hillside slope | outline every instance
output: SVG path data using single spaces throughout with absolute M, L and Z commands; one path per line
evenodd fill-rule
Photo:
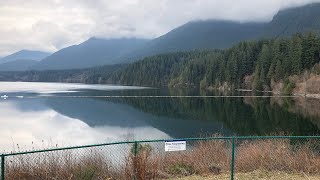
M 29 69 L 39 61 L 33 60 L 29 60 L 25 59 L 27 60 L 16 60 L 7 62 L 0 64 L 0 71 L 25 71 Z
M 152 56 L 129 65 L 123 69 L 115 72 L 111 77 L 112 82 L 126 85 L 147 86 L 160 87 L 164 86 L 183 87 L 218 88 L 222 89 L 241 88 L 259 90 L 270 90 L 276 82 L 283 82 L 283 92 L 289 94 L 295 84 L 287 79 L 292 75 L 301 75 L 304 71 L 309 70 L 320 73 L 319 66 L 315 66 L 320 60 L 320 37 L 313 33 L 306 33 L 304 34 L 296 34 L 288 38 L 284 38 L 263 40 L 246 42 L 246 41 L 239 43 L 231 48 L 222 50 L 203 50 L 191 51 L 183 53 L 175 53 Z
M 39 63 L 32 67 L 33 70 L 45 70 L 72 69 L 76 69 L 92 67 L 102 65 L 109 64 L 119 64 L 125 62 L 118 58 L 124 54 L 128 52 L 145 43 L 148 40 L 140 39 L 106 39 L 90 38 L 90 39 L 78 45 L 71 46 L 63 49 L 51 55 L 43 60 Z
M 273 17 L 272 21 L 264 23 L 243 23 L 228 21 L 223 21 L 211 20 L 190 22 L 175 29 L 162 36 L 151 41 L 137 51 L 131 53 L 129 57 L 133 60 L 153 55 L 171 52 L 183 51 L 187 51 L 195 49 L 212 48 L 224 49 L 229 48 L 241 41 L 248 40 L 257 40 L 265 38 L 269 38 L 288 37 L 296 33 L 314 32 L 320 35 L 320 2 L 299 7 L 281 10 Z
M 149 42 L 144 46 L 129 55 L 129 57 L 133 60 L 153 55 L 171 52 L 183 51 L 187 51 L 197 49 L 212 48 L 216 48 L 220 49 L 227 48 L 241 41 L 245 40 L 249 40 L 257 38 L 261 35 L 263 28 L 266 25 L 262 23 L 241 23 L 229 21 L 224 21 L 208 20 L 206 21 L 200 21 L 190 22 L 175 29 L 160 37 L 153 40 Z
M 241 41 L 256 40 L 274 38 L 288 37 L 298 32 L 302 33 L 312 31 L 320 35 L 320 3 L 315 3 L 304 6 L 282 10 L 275 15 L 271 22 L 263 23 L 243 23 L 219 20 L 211 20 L 190 22 L 175 29 L 162 36 L 150 41 L 139 39 L 102 39 L 92 38 L 78 45 L 68 47 L 59 51 L 44 59 L 44 60 L 32 67 L 35 70 L 54 70 L 77 69 L 86 68 L 95 66 L 134 62 L 145 57 L 161 54 L 182 51 L 188 51 L 196 49 L 213 49 L 211 48 L 224 49 L 229 48 Z
M 271 22 L 267 24 L 263 33 L 263 37 L 268 37 L 272 38 L 279 37 L 287 37 L 293 34 L 298 32 L 303 33 L 312 31 L 320 35 L 320 3 L 315 3 L 311 4 L 305 6 L 287 9 L 281 11 L 276 14 Z
M 4 63 L 17 60 L 32 60 L 39 61 L 50 55 L 50 53 L 38 51 L 24 50 L 20 50 L 22 51 L 19 51 L 10 55 L 4 57 L 0 59 L 0 63 Z

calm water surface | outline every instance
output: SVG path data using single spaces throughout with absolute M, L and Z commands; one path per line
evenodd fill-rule
M 198 97 L 140 97 L 144 96 L 219 95 L 211 92 L 197 92 L 193 90 L 175 90 L 103 85 L 92 85 L 49 83 L 0 82 L 0 134 L 0 151 L 13 151 L 79 145 L 129 140 L 158 139 L 197 137 L 217 133 L 224 135 L 266 135 L 284 133 L 292 135 L 311 135 L 320 134 L 320 112 L 318 112 L 320 101 L 315 99 L 293 98 L 284 98 L 274 97 L 270 98 L 234 97 L 216 97 L 212 98 Z

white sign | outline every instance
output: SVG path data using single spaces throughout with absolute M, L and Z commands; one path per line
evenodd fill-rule
M 165 144 L 165 151 L 181 151 L 186 150 L 186 141 L 166 141 Z

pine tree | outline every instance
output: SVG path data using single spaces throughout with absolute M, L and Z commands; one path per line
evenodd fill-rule
M 271 56 L 270 49 L 268 45 L 269 44 L 264 44 L 262 47 L 261 51 L 259 55 L 258 62 L 260 62 L 262 66 L 261 68 L 265 68 L 269 69 L 269 68 L 271 61 Z
M 260 68 L 260 64 L 257 64 L 256 68 L 255 69 L 253 84 L 253 90 L 261 90 L 262 88 L 261 79 L 260 74 L 261 76 Z
M 282 66 L 282 64 L 280 60 L 278 60 L 276 65 L 275 68 L 275 73 L 274 77 L 276 81 L 278 81 L 284 77 L 284 70 Z
M 275 75 L 277 71 L 276 67 L 279 61 L 281 65 L 281 58 L 280 45 L 280 41 L 281 40 L 277 39 L 273 42 L 272 47 L 272 62 L 269 69 L 268 74 L 269 81 L 270 80 L 276 78 Z
M 292 65 L 292 73 L 296 74 L 300 74 L 302 70 L 302 53 L 303 49 L 302 44 L 302 39 L 300 34 L 295 34 L 292 39 L 291 44 L 290 53 Z
M 267 83 L 264 69 L 262 66 L 260 73 L 260 81 L 259 79 L 261 86 L 260 88 L 263 89 L 263 86 L 267 84 L 265 83 Z
M 274 79 L 275 70 L 275 66 L 276 66 L 272 61 L 272 64 L 271 64 L 267 74 L 267 77 L 269 81 L 272 79 Z

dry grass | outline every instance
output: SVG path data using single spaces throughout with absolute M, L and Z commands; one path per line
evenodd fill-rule
M 90 154 L 81 156 L 73 155 L 68 152 L 61 153 L 53 152 L 48 153 L 34 154 L 29 155 L 14 156 L 6 161 L 6 167 L 5 171 L 6 175 L 6 179 L 14 179 L 12 180 L 21 179 L 31 180 L 44 179 L 71 179 L 69 180 L 78 179 L 97 179 L 97 177 L 103 178 L 105 179 L 109 177 L 117 177 L 122 176 L 118 172 L 113 169 L 109 163 L 100 153 L 91 152 Z
M 319 180 L 320 176 L 309 176 L 305 174 L 301 173 L 300 174 L 294 173 L 290 174 L 282 172 L 276 171 L 272 172 L 264 171 L 262 171 L 257 170 L 252 172 L 246 173 L 237 173 L 235 177 L 234 176 L 235 180 L 249 180 L 247 179 L 254 180 Z M 222 180 L 230 180 L 230 174 L 220 174 L 222 175 L 210 176 L 192 176 L 180 178 L 172 178 L 172 180 Z
M 239 147 L 238 152 L 236 158 L 236 170 L 239 172 L 250 172 L 259 169 L 270 171 L 297 172 L 303 172 L 307 174 L 315 174 L 320 173 L 320 159 L 319 150 L 314 146 L 320 141 L 310 141 L 304 144 L 297 142 L 293 146 L 289 140 L 285 139 L 277 140 L 259 140 L 251 142 L 245 142 Z
M 162 163 L 163 167 L 162 170 L 169 174 L 176 176 L 184 176 L 194 174 L 219 174 L 222 172 L 230 171 L 231 149 L 228 145 L 228 142 L 220 140 L 216 141 L 200 141 L 195 143 L 191 151 L 188 151 L 179 153 L 175 152 L 167 153 Z
M 56 152 L 24 155 L 15 157 L 6 161 L 6 179 L 121 179 L 133 179 L 135 174 L 137 180 L 152 179 L 173 179 L 182 178 L 188 180 L 200 178 L 203 179 L 228 179 L 230 175 L 231 146 L 230 141 L 217 140 L 217 141 L 200 141 L 192 143 L 186 151 L 176 152 L 163 152 L 163 149 L 148 145 L 140 145 L 135 158 L 131 149 L 123 157 L 124 163 L 115 164 L 109 159 L 112 154 L 108 154 L 92 151 L 83 155 L 72 153 L 72 150 L 58 153 Z M 261 140 L 237 142 L 236 147 L 235 171 L 237 179 L 282 179 L 279 177 L 287 177 L 284 179 L 319 179 L 320 175 L 320 150 L 319 141 L 297 142 L 299 141 L 281 140 Z

